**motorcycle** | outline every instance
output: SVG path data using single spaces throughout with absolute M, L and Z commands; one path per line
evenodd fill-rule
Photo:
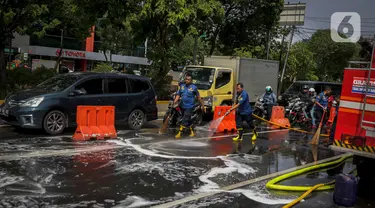
M 166 113 L 163 118 L 163 124 L 169 115 L 170 115 L 170 118 L 168 122 L 168 125 L 171 126 L 181 125 L 182 121 L 182 110 L 179 106 L 179 104 L 175 106 L 174 104 L 174 100 L 176 95 L 176 93 L 173 93 L 170 100 L 168 105 L 168 109 L 166 112 Z M 193 121 L 193 125 L 201 125 L 203 120 L 203 113 L 201 109 L 201 105 L 198 103 L 196 103 L 191 117 L 190 119 Z
M 262 97 L 258 97 L 255 102 L 254 107 L 253 114 L 261 118 L 266 119 L 267 117 L 267 110 L 266 106 L 267 107 Z
M 310 128 L 312 124 L 311 121 L 311 116 L 308 114 L 310 114 L 307 110 L 307 106 L 309 105 L 299 99 L 292 103 L 292 108 L 289 112 L 288 118 L 290 122 L 291 126 L 299 125 L 299 126 L 303 127 Z
M 295 96 L 296 97 L 292 97 L 287 100 L 288 104 L 285 107 L 285 117 L 289 118 L 289 116 L 291 112 L 291 110 L 292 112 L 294 108 L 296 104 L 296 103 L 300 102 L 300 98 Z

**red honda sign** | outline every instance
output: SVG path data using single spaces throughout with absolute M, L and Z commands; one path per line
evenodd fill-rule
M 77 51 L 63 50 L 63 55 L 67 57 L 85 58 L 86 58 L 86 53 L 84 52 Z M 60 56 L 59 55 L 61 52 L 60 48 L 59 50 L 58 48 L 56 51 L 56 56 Z

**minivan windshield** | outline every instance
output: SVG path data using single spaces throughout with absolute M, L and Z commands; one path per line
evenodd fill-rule
M 182 76 L 182 80 L 185 76 L 187 72 L 188 73 L 192 75 L 193 82 L 197 87 L 198 89 L 203 90 L 207 90 L 211 88 L 212 82 L 210 82 L 210 76 L 213 76 L 215 72 L 215 69 L 213 68 L 187 67 L 183 77 Z
M 301 92 L 303 86 L 306 85 L 310 88 L 314 85 L 310 84 L 306 84 L 298 82 L 294 82 L 285 92 L 285 94 L 293 94 L 297 95 L 300 91 Z
M 73 84 L 81 78 L 80 76 L 68 74 L 62 74 L 51 78 L 43 82 L 36 87 L 37 89 L 41 89 L 58 92 L 58 91 L 62 91 L 64 90 Z

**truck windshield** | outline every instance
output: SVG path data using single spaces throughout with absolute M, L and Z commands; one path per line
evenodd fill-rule
M 183 79 L 187 73 L 191 74 L 193 81 L 193 82 L 197 87 L 198 89 L 203 90 L 207 90 L 211 88 L 212 82 L 210 82 L 210 76 L 213 76 L 215 71 L 215 69 L 213 68 L 206 68 L 192 67 L 188 67 L 184 73 L 184 76 L 181 78 Z

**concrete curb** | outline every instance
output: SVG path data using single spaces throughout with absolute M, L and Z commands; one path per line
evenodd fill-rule
M 169 104 L 169 101 L 163 100 L 159 100 L 161 101 L 157 101 L 157 104 Z
M 158 118 L 163 118 L 166 113 L 167 112 L 158 112 Z

